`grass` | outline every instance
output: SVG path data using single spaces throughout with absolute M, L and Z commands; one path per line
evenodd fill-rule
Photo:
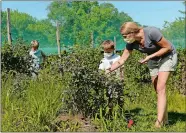
M 100 131 L 119 132 L 155 132 L 185 132 L 186 130 L 186 107 L 185 101 L 186 103 L 186 97 L 180 94 L 176 91 L 173 93 L 168 87 L 167 89 L 168 105 L 169 125 L 159 129 L 154 128 L 154 124 L 156 119 L 156 95 L 151 85 L 145 85 L 140 88 L 138 88 L 141 92 L 139 96 L 135 97 L 135 100 L 131 102 L 131 98 L 125 98 L 125 102 L 124 106 L 127 110 L 124 111 L 123 115 L 121 114 L 118 115 L 118 118 L 108 121 L 110 120 L 99 119 L 95 119 L 94 122 L 98 125 L 102 125 L 99 127 Z M 125 119 L 123 118 L 126 116 L 126 112 L 131 115 L 131 117 L 134 121 L 134 127 L 133 125 L 130 129 L 128 128 L 127 127 L 127 123 Z
M 3 80 L 2 83 L 2 87 L 3 85 L 2 92 L 2 131 L 8 131 L 12 132 L 14 131 L 18 132 L 25 131 L 49 131 L 52 122 L 56 117 L 56 112 L 61 108 L 62 104 L 62 95 L 61 91 L 62 85 L 52 77 L 46 77 L 43 79 L 37 81 L 33 80 L 30 80 L 24 84 L 19 88 L 16 89 L 19 89 L 24 88 L 20 93 L 24 93 L 26 94 L 22 96 L 18 95 L 13 91 L 12 90 L 16 86 L 12 85 L 13 79 L 14 78 L 10 76 L 7 81 Z
M 18 85 L 13 84 L 13 80 L 15 80 L 10 74 L 7 79 L 2 80 L 2 131 L 17 132 L 22 132 L 51 131 L 67 131 L 68 127 L 69 131 L 78 131 L 78 127 L 81 127 L 76 123 L 74 124 L 68 121 L 67 122 L 63 122 L 58 125 L 54 122 L 57 117 L 57 113 L 63 105 L 62 100 L 62 94 L 63 86 L 60 81 L 55 79 L 55 77 L 49 76 L 46 75 L 39 80 L 24 80 Z M 106 119 L 103 115 L 101 109 L 98 117 L 92 118 L 92 124 L 96 126 L 96 131 L 107 132 L 134 132 L 147 131 L 182 132 L 186 131 L 186 106 L 185 99 L 186 97 L 173 90 L 169 84 L 167 90 L 168 104 L 168 108 L 169 118 L 170 122 L 168 126 L 158 129 L 154 128 L 154 123 L 156 119 L 156 95 L 151 84 L 139 85 L 129 84 L 125 86 L 130 88 L 132 97 L 125 97 L 125 101 L 123 110 L 119 113 L 117 105 L 113 110 L 113 115 L 112 119 Z M 134 125 L 129 129 L 126 122 L 125 118 L 128 113 L 134 121 Z M 12 91 L 17 87 L 21 91 Z

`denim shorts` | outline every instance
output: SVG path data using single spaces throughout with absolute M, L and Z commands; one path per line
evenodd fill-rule
M 148 67 L 150 71 L 150 75 L 153 76 L 159 75 L 158 74 L 158 72 L 164 72 L 175 71 L 175 69 L 177 65 L 177 59 L 178 61 L 177 57 L 177 53 L 173 53 L 175 54 L 171 54 L 165 57 L 160 58 L 157 60 L 149 60 L 148 63 Z

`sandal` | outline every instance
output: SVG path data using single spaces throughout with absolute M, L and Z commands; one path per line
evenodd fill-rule
M 165 123 L 161 122 L 157 119 L 155 123 L 155 127 L 157 128 L 161 128 L 164 124 Z M 158 126 L 157 124 L 158 121 Z
M 160 127 L 165 126 L 169 125 L 169 121 L 163 122 L 164 121 L 160 122 L 157 118 L 155 125 L 156 128 L 162 128 Z M 158 125 L 156 124 L 158 121 Z

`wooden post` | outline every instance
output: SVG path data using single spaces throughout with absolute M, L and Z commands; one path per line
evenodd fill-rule
M 10 23 L 10 8 L 7 8 L 7 31 L 8 41 L 9 45 L 12 45 L 11 30 Z
M 93 38 L 94 40 L 93 33 L 94 32 L 91 32 L 91 47 L 94 47 L 94 41 Z
M 185 63 L 186 65 L 186 60 L 183 60 L 182 63 L 182 80 L 181 84 L 182 82 L 181 92 L 184 94 L 186 94 L 186 68 Z
M 57 29 L 56 32 L 56 36 L 58 48 L 58 54 L 60 58 L 61 56 L 61 52 L 60 41 L 60 37 L 59 28 L 59 24 L 57 20 L 56 22 Z
M 114 39 L 115 47 L 115 51 L 113 52 L 116 52 L 116 37 L 114 35 Z

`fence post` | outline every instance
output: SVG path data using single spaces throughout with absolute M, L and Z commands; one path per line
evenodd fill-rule
M 7 8 L 7 31 L 8 41 L 9 45 L 12 45 L 11 30 L 10 23 L 10 8 Z
M 93 38 L 94 40 L 93 32 L 91 32 L 91 47 L 94 47 L 94 41 Z
M 182 93 L 186 94 L 186 65 L 185 64 L 186 60 L 184 58 L 181 63 L 182 63 L 182 77 L 181 75 L 182 79 L 181 78 L 182 82 L 180 83 L 182 83 L 181 90 Z
M 115 50 L 114 52 L 116 52 L 116 37 L 114 35 L 114 38 Z
M 57 26 L 56 33 L 56 37 L 58 48 L 58 54 L 60 58 L 61 56 L 61 52 L 60 41 L 60 37 L 59 28 L 59 24 L 57 20 L 56 23 L 56 28 Z

